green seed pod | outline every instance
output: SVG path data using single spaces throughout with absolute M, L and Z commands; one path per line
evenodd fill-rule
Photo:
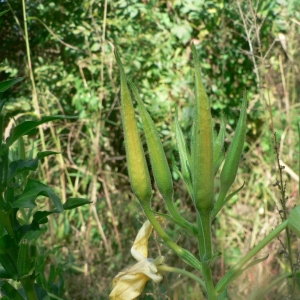
M 137 125 L 136 120 L 134 114 L 134 109 L 129 89 L 127 84 L 127 80 L 120 58 L 115 50 L 115 56 L 120 70 L 121 78 L 121 110 L 124 135 L 126 151 L 127 165 L 132 189 L 134 193 L 140 201 L 150 201 L 152 195 L 150 178 L 148 169 L 142 145 L 140 139 Z
M 147 111 L 142 101 L 134 84 L 129 81 L 129 85 L 131 89 L 138 104 L 139 109 L 142 121 L 144 131 L 149 152 L 150 161 L 152 168 L 154 178 L 158 188 L 163 197 L 169 211 L 174 219 L 174 221 L 192 235 L 195 235 L 197 232 L 197 228 L 191 224 L 186 220 L 179 214 L 175 205 L 173 201 L 173 185 L 171 173 L 168 164 L 164 151 L 163 147 L 154 123 L 151 117 Z
M 236 177 L 237 172 L 239 163 L 242 153 L 245 140 L 246 133 L 247 105 L 247 99 L 244 93 L 244 97 L 243 101 L 240 115 L 236 130 L 231 144 L 223 167 L 221 172 L 220 179 L 220 192 L 219 197 L 217 202 L 219 206 L 224 200 L 229 189 L 233 183 Z
M 214 205 L 214 171 L 213 148 L 213 126 L 210 108 L 210 103 L 202 83 L 199 59 L 194 45 L 192 45 L 193 57 L 194 55 L 195 75 L 196 99 L 194 117 L 194 131 L 192 155 L 192 159 L 193 165 L 192 172 L 194 192 L 194 199 L 196 207 L 199 212 L 208 212 L 212 210 Z
M 152 119 L 145 107 L 134 84 L 129 81 L 129 85 L 138 104 L 139 111 L 140 113 L 147 144 L 149 152 L 150 161 L 152 168 L 154 178 L 158 188 L 163 197 L 167 201 L 172 200 L 173 196 L 173 185 L 171 173 L 159 135 Z

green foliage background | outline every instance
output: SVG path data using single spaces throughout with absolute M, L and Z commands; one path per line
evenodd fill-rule
M 126 168 L 119 109 L 119 75 L 112 52 L 113 46 L 117 47 L 127 72 L 137 86 L 160 132 L 170 164 L 174 165 L 178 157 L 175 149 L 173 121 L 176 107 L 178 108 L 181 124 L 188 140 L 190 135 L 194 91 L 190 44 L 194 42 L 197 46 L 202 68 L 202 72 L 216 120 L 224 113 L 228 121 L 228 134 L 233 133 L 243 92 L 246 88 L 250 100 L 248 124 L 249 132 L 246 159 L 254 153 L 255 158 L 242 164 L 242 172 L 250 175 L 249 182 L 271 164 L 273 157 L 271 137 L 274 127 L 280 134 L 288 128 L 294 128 L 299 114 L 299 6 L 299 1 L 178 0 L 168 1 L 146 0 L 128 0 L 108 1 L 78 0 L 30 1 L 26 2 L 30 49 L 39 105 L 42 114 L 55 114 L 78 115 L 79 119 L 44 128 L 45 142 L 39 137 L 34 141 L 41 149 L 46 143 L 47 149 L 62 152 L 59 162 L 47 161 L 36 176 L 46 178 L 61 194 L 64 199 L 71 196 L 88 196 L 94 204 L 53 220 L 49 237 L 42 242 L 53 264 L 57 266 L 57 274 L 52 270 L 53 281 L 63 273 L 66 280 L 66 287 L 63 295 L 69 299 L 106 299 L 113 276 L 131 261 L 129 249 L 143 218 L 138 205 L 131 194 Z M 1 16 L 0 81 L 22 75 L 28 79 L 4 94 L 10 100 L 6 108 L 10 116 L 21 118 L 20 114 L 33 113 L 32 92 L 25 46 L 22 6 L 18 0 L 0 2 L 0 11 L 10 8 L 11 12 Z M 183 214 L 192 215 L 193 211 L 186 193 L 178 180 L 178 175 L 174 171 L 178 202 Z M 296 143 L 289 132 L 288 147 L 283 152 L 291 166 L 295 166 L 296 155 L 292 150 Z M 200 292 L 183 287 L 191 299 Z M 266 199 L 268 206 L 274 207 L 273 191 Z M 258 183 L 253 191 L 257 199 L 262 199 Z M 173 293 L 167 287 L 163 286 L 159 293 Z M 53 245 L 61 247 L 62 251 L 52 252 Z M 159 299 L 157 290 L 155 296 L 148 296 L 143 299 Z M 153 205 L 158 209 L 163 208 L 159 201 Z M 182 237 L 180 242 L 190 244 L 188 239 Z M 172 228 L 175 240 L 178 233 Z M 176 259 L 170 254 L 169 261 Z M 241 252 L 235 247 L 232 252 Z

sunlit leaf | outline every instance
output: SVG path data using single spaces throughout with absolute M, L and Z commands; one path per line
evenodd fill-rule
M 20 195 L 16 201 L 11 204 L 13 208 L 34 208 L 36 205 L 35 201 L 37 197 L 41 195 L 50 198 L 53 202 L 58 211 L 63 211 L 63 206 L 60 199 L 54 192 L 51 188 L 34 179 L 29 179 L 25 188 L 24 192 Z
M 54 154 L 58 154 L 58 152 L 48 151 L 43 151 L 45 152 L 40 152 L 38 153 L 36 158 L 31 160 L 20 160 L 12 161 L 9 166 L 8 181 L 18 174 L 25 171 L 30 171 L 30 170 L 34 171 L 37 169 L 38 165 L 38 160 L 50 155 Z
M 0 82 L 0 93 L 4 92 L 17 83 L 23 80 L 25 78 L 23 77 L 19 77 L 17 78 L 16 78 Z M 0 14 L 1 16 L 1 12 Z
M 63 205 L 64 210 L 69 210 L 83 205 L 92 203 L 92 202 L 86 199 L 80 198 L 68 198 L 64 204 Z
M 13 129 L 9 137 L 7 138 L 6 143 L 3 147 L 1 153 L 2 153 L 10 147 L 19 137 L 27 134 L 33 130 L 33 129 L 42 124 L 52 121 L 62 119 L 75 119 L 78 117 L 74 116 L 54 115 L 52 116 L 46 116 L 37 121 L 26 121 L 20 124 Z

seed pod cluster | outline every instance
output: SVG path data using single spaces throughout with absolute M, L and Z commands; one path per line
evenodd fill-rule
M 139 111 L 141 116 L 143 127 L 146 139 L 147 146 L 149 153 L 150 161 L 152 168 L 153 175 L 156 182 L 158 188 L 163 197 L 167 201 L 171 201 L 173 197 L 173 186 L 171 174 L 164 150 L 155 125 L 152 119 L 146 109 L 140 97 L 136 87 L 132 82 L 129 82 L 129 85 L 138 104 Z

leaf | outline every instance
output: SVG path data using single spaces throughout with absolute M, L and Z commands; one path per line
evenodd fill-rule
M 224 116 L 222 116 L 221 121 L 221 125 L 218 136 L 217 137 L 214 142 L 214 155 L 213 153 L 214 161 L 214 174 L 216 174 L 220 166 L 223 161 L 224 157 L 224 153 L 223 149 L 225 136 L 226 128 L 226 121 Z
M 35 292 L 38 300 L 50 300 L 50 298 L 48 294 L 45 290 L 35 283 L 34 286 Z M 20 294 L 21 292 L 23 296 L 26 297 L 26 294 L 23 288 L 21 289 L 20 290 Z M 29 299 L 25 298 L 28 300 L 31 300 Z
M 54 154 L 59 154 L 59 152 L 49 151 L 44 151 L 38 153 L 36 158 L 31 160 L 20 160 L 12 161 L 9 166 L 8 181 L 9 181 L 18 174 L 25 171 L 30 171 L 30 170 L 34 171 L 37 169 L 38 165 L 38 160 L 39 160 L 47 156 Z
M 69 210 L 83 205 L 92 203 L 92 202 L 86 199 L 80 198 L 68 198 L 64 204 L 63 205 L 64 210 Z
M 27 239 L 29 241 L 35 241 L 43 234 L 47 231 L 47 228 L 43 227 L 41 228 L 37 227 L 35 228 L 31 228 L 33 226 L 30 226 L 30 228 L 26 233 L 23 237 L 23 239 Z
M 38 211 L 34 214 L 33 219 L 39 224 L 44 224 L 48 222 L 48 220 L 47 216 L 52 214 L 56 212 L 59 212 L 57 211 Z
M 24 300 L 24 299 L 20 293 L 10 284 L 6 281 L 2 281 L 0 284 L 0 289 L 2 294 L 8 297 L 8 299 L 19 300 Z
M 223 202 L 224 203 L 216 203 L 212 213 L 212 219 L 214 219 L 218 213 L 227 202 L 235 195 L 244 187 L 245 181 L 242 186 L 241 186 L 236 190 L 232 192 L 232 193 L 227 196 Z
M 91 46 L 90 50 L 94 52 L 98 51 L 101 47 L 100 43 L 95 43 Z
M 0 12 L 0 16 L 1 16 L 8 12 L 10 10 L 7 10 Z
M 3 278 L 7 278 L 8 279 L 12 277 L 7 273 L 7 272 L 1 265 L 0 267 L 0 278 L 2 279 Z
M 6 143 L 2 148 L 0 154 L 1 155 L 6 150 L 20 137 L 27 134 L 33 130 L 35 128 L 40 125 L 51 121 L 63 119 L 74 119 L 78 117 L 76 116 L 52 115 L 54 116 L 46 116 L 41 119 L 37 121 L 26 121 L 20 124 L 13 129 L 9 137 L 7 138 Z
M 17 83 L 23 80 L 25 78 L 23 77 L 17 77 L 19 78 L 9 79 L 11 80 L 1 81 L 0 84 L 0 93 L 4 92 Z M 1 17 L 1 12 L 0 15 Z M 3 12 L 2 13 L 3 15 Z
M 265 257 L 257 259 L 254 260 L 250 263 L 244 268 L 243 267 L 243 271 L 244 271 L 249 268 L 257 264 L 266 260 L 269 256 L 269 255 L 268 253 Z
M 175 134 L 181 165 L 181 171 L 182 177 L 184 181 L 191 196 L 192 196 L 192 183 L 190 166 L 191 164 L 191 158 L 187 148 L 183 133 L 179 124 L 177 115 L 176 114 L 175 121 Z
M 58 211 L 59 212 L 63 211 L 63 207 L 60 199 L 49 186 L 45 185 L 38 181 L 33 179 L 29 179 L 25 188 L 22 194 L 20 195 L 16 201 L 11 204 L 12 207 L 17 208 L 34 208 L 36 205 L 35 200 L 37 197 L 41 195 L 50 198 L 53 202 Z
M 288 220 L 288 224 L 291 230 L 300 238 L 300 221 L 299 223 L 300 217 L 300 206 L 297 206 L 291 211 L 290 216 Z
M 192 227 L 182 226 L 182 222 L 178 221 L 177 219 L 172 216 L 167 214 L 161 213 L 154 211 L 152 211 L 153 213 L 154 214 L 162 217 L 176 224 L 183 230 L 191 236 L 197 236 L 197 234 L 199 234 L 197 229 L 196 227 Z
M 183 176 L 182 172 L 180 172 L 175 164 L 173 165 L 173 169 L 179 176 L 183 181 L 189 194 L 193 200 L 193 191 L 191 183 L 186 182 L 184 177 Z

